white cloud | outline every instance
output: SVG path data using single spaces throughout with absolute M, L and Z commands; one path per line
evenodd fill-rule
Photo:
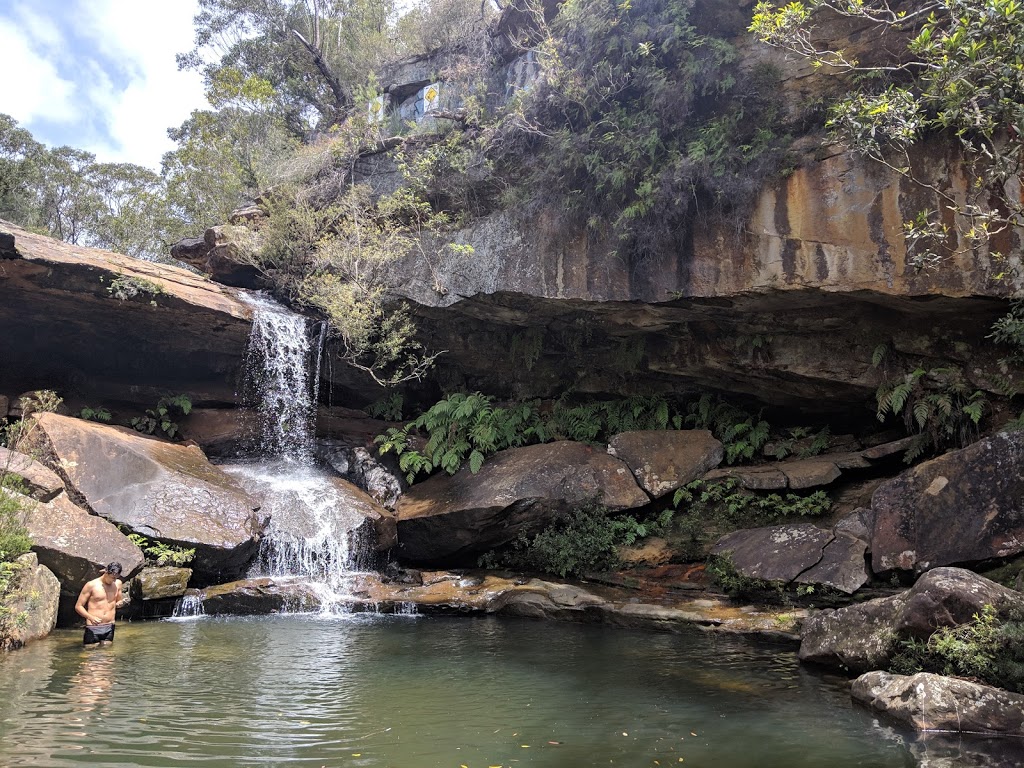
M 89 147 L 100 159 L 133 162 L 158 169 L 161 154 L 175 146 L 166 136 L 167 128 L 178 125 L 195 109 L 205 106 L 201 76 L 193 72 L 178 72 L 174 54 L 190 49 L 193 36 L 192 18 L 197 10 L 197 0 L 178 0 L 174 2 L 139 2 L 135 0 L 82 0 L 75 15 L 79 21 L 78 29 L 107 60 L 119 61 L 121 70 L 115 81 L 127 76 L 128 82 L 117 90 L 109 78 L 92 80 L 89 99 L 102 108 L 111 141 Z
M 20 123 L 26 124 L 39 119 L 61 122 L 73 122 L 76 118 L 76 109 L 73 103 L 75 88 L 74 83 L 61 77 L 54 62 L 27 41 L 25 29 L 17 27 L 10 19 L 0 18 L 0 48 L 3 52 L 5 74 L 0 102 L 0 112 L 7 112 Z M 50 53 L 59 46 L 59 34 L 47 31 L 42 47 L 50 48 Z

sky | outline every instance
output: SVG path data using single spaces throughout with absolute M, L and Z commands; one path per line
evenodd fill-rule
M 4 73 L 0 81 L 0 112 L 10 115 L 39 141 L 52 147 L 65 144 L 94 153 L 101 162 L 132 162 L 158 171 L 162 154 L 175 146 L 167 137 L 167 128 L 179 126 L 194 109 L 206 107 L 199 73 L 177 71 L 175 54 L 191 50 L 193 41 L 192 19 L 197 9 L 197 0 L 0 0 L 0 42 Z

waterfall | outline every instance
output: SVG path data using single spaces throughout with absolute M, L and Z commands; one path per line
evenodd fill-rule
M 315 463 L 314 446 L 319 368 L 326 328 L 312 328 L 307 318 L 292 312 L 262 295 L 243 297 L 255 310 L 248 351 L 246 383 L 247 394 L 259 403 L 260 435 L 256 453 L 241 464 L 222 467 L 259 500 L 271 521 L 250 576 L 300 577 L 316 588 L 326 609 L 334 609 L 347 596 L 357 548 L 356 531 L 364 519 L 349 508 L 340 482 Z

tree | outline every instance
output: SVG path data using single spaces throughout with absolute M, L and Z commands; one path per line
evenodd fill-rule
M 29 131 L 19 127 L 16 121 L 8 115 L 0 113 L 0 218 L 9 220 L 22 226 L 31 227 L 36 225 L 35 188 L 38 181 L 38 163 L 40 155 L 45 151 L 45 147 L 34 139 Z
M 135 257 L 155 258 L 162 255 L 169 243 L 165 242 L 166 216 L 166 200 L 163 181 L 159 175 L 146 168 L 128 163 L 94 164 L 89 175 L 91 185 L 100 204 L 87 239 L 89 245 L 104 248 Z
M 180 67 L 200 69 L 210 84 L 224 67 L 235 69 L 245 78 L 255 76 L 266 79 L 274 88 L 276 109 L 298 136 L 317 124 L 322 129 L 340 121 L 353 105 L 353 88 L 365 82 L 369 74 L 386 61 L 393 59 L 397 48 L 392 26 L 397 14 L 396 0 L 200 0 L 200 11 L 195 18 L 195 49 L 178 57 Z M 217 57 L 213 62 L 204 60 L 204 53 L 212 50 Z
M 905 225 L 910 259 L 918 268 L 937 265 L 945 255 L 958 250 L 987 251 L 996 258 L 1003 257 L 994 247 L 994 236 L 1024 224 L 1024 205 L 1020 192 L 1024 153 L 1024 5 L 1018 0 L 930 0 L 903 8 L 881 0 L 799 0 L 780 7 L 766 0 L 757 4 L 750 29 L 764 42 L 810 60 L 821 69 L 840 75 L 857 75 L 848 82 L 862 85 L 831 107 L 828 125 L 850 148 L 931 189 L 951 217 L 940 211 L 923 211 Z M 960 196 L 923 179 L 916 172 L 909 151 L 926 137 L 941 133 L 958 141 L 970 184 Z M 864 63 L 845 51 L 819 46 L 820 25 L 840 16 L 868 24 L 875 39 L 883 34 L 906 41 L 894 54 Z M 953 226 L 942 223 L 952 217 Z

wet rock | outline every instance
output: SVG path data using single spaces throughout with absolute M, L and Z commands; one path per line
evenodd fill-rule
M 184 440 L 196 442 L 208 456 L 232 456 L 255 445 L 259 436 L 259 416 L 253 410 L 246 408 L 193 408 L 191 412 L 178 421 L 180 435 Z
M 621 459 L 629 466 L 641 488 L 654 498 L 659 498 L 687 484 L 720 464 L 723 457 L 723 446 L 708 430 L 664 430 L 627 432 L 614 435 L 609 442 L 608 453 Z
M 872 568 L 876 573 L 898 570 L 914 570 L 920 572 L 943 565 L 973 563 L 989 559 L 1009 557 L 1024 552 L 1024 432 L 997 434 L 909 469 L 875 489 L 871 505 L 875 517 L 871 540 Z
M 40 501 L 46 502 L 51 500 L 64 491 L 63 482 L 57 474 L 39 462 L 24 454 L 0 446 L 0 469 L 21 479 L 29 496 Z
M 783 525 L 735 531 L 722 537 L 711 550 L 713 554 L 728 557 L 739 574 L 746 577 L 788 583 L 794 580 L 802 573 L 822 560 L 824 547 L 835 538 L 831 532 L 809 524 Z
M 0 419 L 8 417 L 10 402 L 8 397 L 4 395 L 0 395 Z
M 963 680 L 927 673 L 919 673 L 912 676 L 901 676 L 873 670 L 854 680 L 851 690 L 853 699 L 886 716 L 920 731 L 948 731 L 1010 736 L 1024 736 L 1024 695 L 1016 694 L 1000 689 Z
M 358 560 L 364 551 L 382 551 L 394 547 L 396 537 L 395 516 L 354 485 L 340 478 L 325 474 L 316 468 L 283 463 L 274 465 L 221 465 L 223 469 L 260 503 L 262 514 L 269 516 L 268 534 L 278 547 L 286 548 L 300 558 L 319 549 L 342 548 L 348 552 L 351 560 Z
M 123 569 L 122 578 L 128 579 L 143 567 L 145 560 L 142 551 L 106 519 L 92 514 L 74 504 L 65 493 L 48 502 L 35 504 L 26 516 L 26 525 L 33 543 L 32 547 L 39 559 L 60 581 L 62 592 L 69 596 L 77 596 L 84 583 L 96 577 L 103 566 L 112 561 L 121 562 Z
M 581 443 L 564 441 L 505 450 L 488 459 L 477 474 L 472 474 L 466 466 L 453 476 L 437 475 L 412 487 L 397 504 L 399 553 L 412 562 L 464 562 L 487 550 L 510 542 L 520 534 L 537 531 L 547 525 L 554 516 L 575 506 L 597 500 L 612 511 L 637 507 L 649 502 L 649 498 L 637 485 L 627 465 L 603 451 Z
M 64 476 L 70 493 L 95 513 L 138 534 L 175 546 L 196 549 L 192 568 L 205 579 L 215 580 L 218 575 L 240 573 L 252 558 L 266 522 L 257 512 L 259 505 L 232 478 L 208 462 L 202 450 L 143 436 L 130 430 L 49 414 L 36 414 L 38 427 L 34 437 L 59 473 Z
M 336 447 L 325 441 L 320 444 L 320 453 L 331 467 L 343 477 L 363 490 L 385 507 L 394 507 L 405 486 L 401 478 L 400 472 L 374 457 L 370 451 L 363 446 L 347 447 Z
M 873 514 L 870 508 L 861 507 L 854 510 L 848 515 L 837 522 L 833 529 L 835 533 L 845 533 L 862 540 L 867 544 L 870 542 L 871 531 L 873 527 Z
M 192 593 L 200 602 L 204 613 L 208 615 L 258 615 L 282 612 L 301 612 L 314 611 L 320 607 L 320 600 L 314 588 L 300 580 L 253 578 L 217 585 Z
M 130 582 L 130 592 L 133 598 L 147 601 L 168 598 L 176 598 L 185 594 L 192 572 L 190 568 L 174 567 L 162 567 L 150 566 L 145 568 Z
M 925 574 L 909 589 L 895 596 L 877 599 L 835 610 L 821 611 L 807 620 L 802 629 L 799 655 L 801 660 L 843 669 L 855 674 L 887 667 L 901 640 L 912 638 L 927 639 L 937 628 L 955 626 L 968 621 L 990 604 L 1003 616 L 1024 609 L 1024 594 L 1006 588 L 970 571 L 956 568 L 939 568 Z
M 51 571 L 39 563 L 35 553 L 27 553 L 14 560 L 16 569 L 13 579 L 13 588 L 3 599 L 2 606 L 7 613 L 7 620 L 0 622 L 0 650 L 19 648 L 29 641 L 45 637 L 56 625 L 61 584 Z
M 825 610 L 814 614 L 805 621 L 801 629 L 800 660 L 832 667 L 854 675 L 887 666 L 896 649 L 898 639 L 894 630 L 895 618 L 906 599 L 901 595 L 867 601 L 835 610 Z

